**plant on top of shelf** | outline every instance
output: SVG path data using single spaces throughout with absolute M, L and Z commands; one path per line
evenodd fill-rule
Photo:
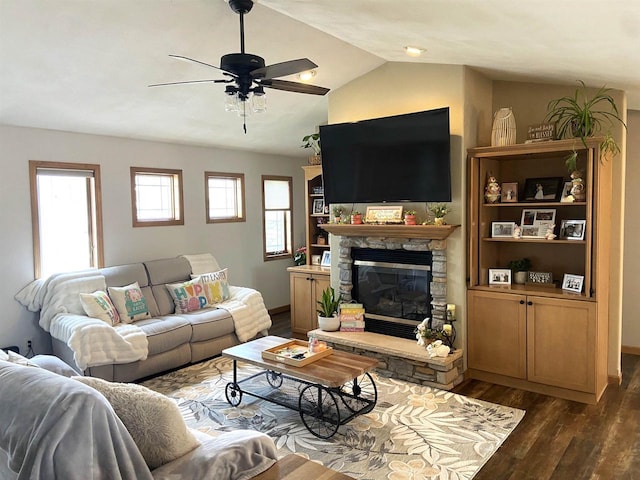
M 335 223 L 341 223 L 341 218 L 342 216 L 345 212 L 345 208 L 341 205 L 335 205 L 332 207 L 332 211 L 334 218 Z
M 416 215 L 416 210 L 406 210 L 404 213 L 405 217 L 407 215 Z
M 320 138 L 319 133 L 314 133 L 305 136 L 302 138 L 302 142 L 301 148 L 305 148 L 305 149 L 309 148 L 313 149 L 315 155 L 320 155 L 321 153 Z
M 444 219 L 445 215 L 451 212 L 450 207 L 442 203 L 436 203 L 434 204 L 428 204 L 428 210 L 435 216 L 434 223 L 436 225 L 445 225 Z
M 528 271 L 532 268 L 532 264 L 529 258 L 520 258 L 522 259 L 513 260 L 507 263 L 508 268 L 512 270 L 513 273 L 517 272 Z
M 579 80 L 581 86 L 577 88 L 573 96 L 565 96 L 549 102 L 547 106 L 547 115 L 544 121 L 557 122 L 557 138 L 580 138 L 586 148 L 586 138 L 591 137 L 603 130 L 603 123 L 607 121 L 609 129 L 605 132 L 605 140 L 600 144 L 601 154 L 601 161 L 606 161 L 614 157 L 621 150 L 610 134 L 610 129 L 617 120 L 627 129 L 626 125 L 622 119 L 613 98 L 609 93 L 613 89 L 602 87 L 589 99 L 586 94 L 586 86 L 584 82 Z M 571 172 L 576 170 L 577 153 L 575 149 L 566 159 L 567 168 Z M 599 108 L 599 103 L 608 106 L 607 110 Z

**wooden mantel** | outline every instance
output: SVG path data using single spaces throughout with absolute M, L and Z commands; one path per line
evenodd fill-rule
M 443 240 L 461 225 L 445 225 L 441 226 L 431 225 L 411 225 L 397 224 L 391 225 L 387 224 L 383 225 L 371 224 L 321 224 L 320 227 L 324 230 L 335 235 L 342 236 L 379 237 L 413 238 Z

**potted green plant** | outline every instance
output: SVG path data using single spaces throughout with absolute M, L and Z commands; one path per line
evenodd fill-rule
M 434 225 L 445 225 L 444 219 L 445 215 L 451 211 L 447 205 L 440 203 L 434 204 L 428 204 L 428 209 L 434 216 Z
M 342 294 L 336 300 L 334 288 L 328 286 L 322 293 L 321 300 L 317 301 L 318 307 L 317 311 L 318 317 L 318 325 L 321 330 L 330 331 L 338 330 L 340 323 L 339 317 L 337 315 L 339 306 L 342 301 Z
M 363 223 L 362 218 L 362 213 L 356 210 L 355 210 L 351 212 L 351 223 L 354 224 L 361 224 Z
M 514 278 L 514 283 L 519 284 L 523 284 L 526 282 L 526 278 L 527 272 L 532 268 L 532 264 L 529 258 L 520 258 L 522 259 L 513 260 L 509 262 L 507 266 L 513 272 Z
M 337 223 L 342 223 L 342 217 L 344 213 L 345 208 L 341 205 L 335 205 L 332 207 L 332 211 L 334 218 L 334 222 Z
M 591 98 L 587 98 L 586 91 L 587 87 L 583 81 L 579 81 L 580 85 L 575 91 L 573 96 L 565 96 L 549 102 L 547 106 L 547 114 L 545 121 L 557 123 L 557 129 L 556 134 L 557 138 L 580 138 L 586 148 L 586 139 L 602 131 L 605 123 L 610 127 L 617 121 L 621 123 L 626 129 L 626 125 L 621 118 L 613 97 L 609 94 L 610 88 L 601 87 Z M 602 161 L 613 157 L 620 151 L 619 147 L 607 129 L 605 133 L 605 139 L 600 145 Z M 566 159 L 566 164 L 570 173 L 576 171 L 577 152 L 574 150 Z M 608 108 L 603 110 L 602 106 Z
M 406 210 L 404 213 L 404 221 L 405 225 L 415 225 L 417 224 L 416 219 L 416 211 L 414 210 Z
M 309 157 L 309 165 L 319 165 L 321 162 L 321 154 L 320 137 L 319 133 L 314 133 L 304 136 L 302 139 L 302 143 L 301 148 L 310 149 L 315 153 Z

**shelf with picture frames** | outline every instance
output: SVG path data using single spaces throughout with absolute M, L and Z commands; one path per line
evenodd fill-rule
M 588 138 L 585 145 L 573 140 L 552 141 L 496 147 L 469 148 L 469 277 L 467 293 L 467 326 L 469 377 L 587 403 L 597 403 L 607 384 L 607 347 L 608 337 L 611 180 L 611 162 L 600 162 L 600 138 Z M 528 270 L 552 277 L 552 283 L 542 284 L 535 283 L 515 284 L 513 279 L 501 284 L 490 284 L 489 270 L 508 269 L 509 262 L 528 258 L 533 266 Z M 524 234 L 525 210 L 542 211 L 553 210 L 551 239 L 541 238 L 545 226 L 535 213 L 535 222 L 525 227 L 538 227 L 538 234 L 515 239 L 510 233 L 509 225 L 518 225 Z M 565 192 L 571 179 L 564 160 L 575 149 L 578 154 L 577 163 L 586 195 L 577 202 L 571 202 Z M 548 201 L 525 200 L 525 185 L 536 187 L 539 180 L 560 183 L 555 198 Z M 506 183 L 513 192 L 506 201 L 484 198 L 489 176 L 495 177 L 490 193 L 495 193 L 495 183 Z M 566 225 L 579 225 L 579 235 L 571 236 Z M 571 338 L 571 348 L 566 348 L 566 340 Z M 528 187 L 526 198 L 532 198 Z

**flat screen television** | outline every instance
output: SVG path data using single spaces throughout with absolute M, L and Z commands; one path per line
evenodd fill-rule
M 325 203 L 437 202 L 451 202 L 449 107 L 439 109 L 354 122 L 320 126 L 320 133 Z

